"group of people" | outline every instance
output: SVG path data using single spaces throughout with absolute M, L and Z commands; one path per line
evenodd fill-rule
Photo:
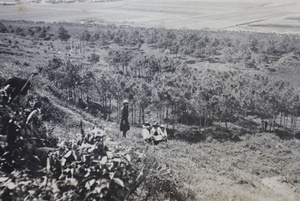
M 167 132 L 165 127 L 162 123 L 162 125 L 159 125 L 156 121 L 152 126 L 150 123 L 146 122 L 143 125 L 142 132 L 142 136 L 145 141 L 149 143 L 154 143 L 152 144 L 156 145 L 160 142 L 167 141 Z
M 151 144 L 158 144 L 158 143 L 163 141 L 167 141 L 167 133 L 166 129 L 164 125 L 159 125 L 156 121 L 153 125 L 149 124 L 151 123 L 145 122 L 142 127 L 142 136 L 145 141 Z M 129 103 L 128 100 L 124 100 L 123 102 L 123 106 L 121 115 L 120 130 L 122 133 L 124 138 L 125 137 L 127 132 L 130 128 L 128 118 L 128 107 Z

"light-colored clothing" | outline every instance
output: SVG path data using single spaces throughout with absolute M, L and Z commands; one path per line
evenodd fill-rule
M 159 128 L 160 132 L 160 136 L 161 135 L 163 139 L 167 139 L 167 132 L 165 128 Z
M 142 136 L 144 140 L 150 139 L 152 135 L 151 136 L 150 131 L 147 127 L 143 127 L 142 132 Z
M 152 135 L 155 141 L 159 141 L 163 140 L 162 132 L 160 128 L 158 126 L 157 128 L 153 127 L 152 128 L 150 134 Z

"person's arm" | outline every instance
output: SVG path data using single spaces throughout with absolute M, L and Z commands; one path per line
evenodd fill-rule
M 160 127 L 158 127 L 157 130 L 158 135 L 163 136 L 163 133 Z
M 168 138 L 167 137 L 167 133 L 166 129 L 164 129 L 163 136 L 164 139 Z
M 150 135 L 153 136 L 155 132 L 155 129 L 152 127 L 150 130 Z

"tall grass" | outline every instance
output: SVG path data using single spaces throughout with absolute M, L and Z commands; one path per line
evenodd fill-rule
M 178 140 L 170 140 L 166 143 L 162 143 L 156 146 L 145 144 L 139 135 L 140 130 L 134 127 L 129 134 L 128 139 L 120 139 L 124 145 L 143 152 L 142 157 L 151 158 L 156 158 L 156 162 L 162 166 L 170 167 L 173 177 L 180 181 L 185 189 L 185 193 L 193 192 L 196 200 L 257 200 L 257 198 L 274 198 L 274 200 L 282 199 L 282 197 L 276 197 L 276 194 L 262 184 L 262 179 L 267 178 L 280 177 L 282 182 L 287 183 L 295 188 L 299 188 L 300 179 L 297 173 L 300 169 L 299 151 L 300 147 L 300 143 L 298 140 L 288 141 L 284 141 L 272 133 L 259 133 L 255 135 L 248 135 L 244 136 L 241 142 L 221 142 L 214 140 L 210 142 L 205 142 L 193 144 Z

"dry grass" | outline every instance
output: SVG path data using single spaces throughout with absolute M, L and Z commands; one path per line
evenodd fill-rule
M 131 127 L 127 138 L 122 137 L 118 124 L 93 118 L 92 116 L 60 103 L 57 99 L 48 95 L 52 103 L 65 113 L 67 119 L 61 124 L 51 124 L 48 126 L 55 126 L 55 134 L 66 140 L 70 140 L 75 139 L 80 132 L 79 122 L 83 120 L 85 129 L 89 128 L 93 126 L 103 127 L 107 135 L 107 138 L 115 142 L 111 146 L 112 150 L 130 152 L 137 162 L 137 166 L 141 167 L 145 166 L 149 175 L 153 174 L 152 170 L 163 167 L 171 170 L 172 179 L 177 182 L 181 188 L 177 189 L 183 195 L 189 196 L 189 200 L 240 200 L 244 201 L 259 200 L 300 200 L 300 179 L 299 175 L 300 167 L 300 141 L 296 139 L 286 141 L 282 140 L 273 133 L 259 133 L 251 135 L 247 134 L 241 137 L 241 141 L 237 142 L 225 141 L 221 142 L 214 139 L 197 143 L 191 143 L 180 140 L 170 140 L 156 146 L 145 143 L 140 134 L 141 128 Z
M 297 140 L 283 141 L 278 137 L 271 133 L 261 133 L 254 135 L 246 135 L 241 142 L 220 142 L 216 141 L 193 144 L 189 144 L 183 141 L 173 140 L 155 146 L 143 145 L 138 135 L 140 129 L 132 129 L 129 135 L 128 139 L 118 139 L 123 141 L 124 146 L 132 146 L 140 150 L 147 150 L 147 157 L 154 156 L 160 164 L 164 164 L 172 169 L 172 174 L 182 182 L 189 189 L 196 193 L 196 200 L 281 200 L 296 200 L 300 199 L 299 188 L 300 178 L 298 175 L 300 162 L 299 160 L 300 142 Z M 285 189 L 287 191 L 276 191 L 277 188 Z M 272 181 L 270 185 L 266 184 L 268 180 Z

